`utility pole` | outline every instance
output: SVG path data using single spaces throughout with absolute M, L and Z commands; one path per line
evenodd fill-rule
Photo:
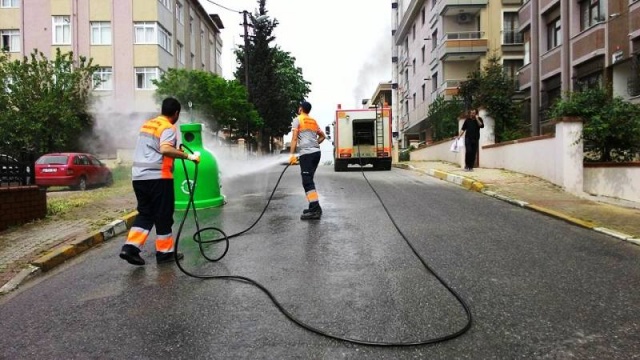
M 251 99 L 249 80 L 249 73 L 248 69 L 249 65 L 248 52 L 249 45 L 248 26 L 249 28 L 248 19 L 248 11 L 243 10 L 243 17 L 244 39 L 244 68 L 245 84 L 247 91 L 247 96 L 249 103 Z M 249 121 L 247 118 L 247 144 L 249 141 L 250 132 L 249 125 Z

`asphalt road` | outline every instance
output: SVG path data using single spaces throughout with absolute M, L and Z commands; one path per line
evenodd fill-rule
M 365 172 L 406 237 L 425 260 L 468 302 L 475 320 L 470 330 L 456 339 L 434 345 L 386 348 L 356 345 L 315 335 L 287 320 L 260 289 L 245 283 L 221 280 L 200 280 L 185 276 L 175 265 L 157 266 L 153 261 L 153 244 L 149 242 L 143 255 L 149 262 L 145 267 L 132 267 L 116 257 L 124 237 L 110 241 L 0 300 L 0 359 L 87 359 L 91 358 L 186 359 L 497 359 L 631 359 L 640 357 L 640 248 L 410 171 L 394 169 L 390 172 Z M 369 341 L 412 342 L 453 333 L 465 325 L 465 314 L 459 303 L 421 264 L 396 229 L 360 172 L 334 173 L 331 167 L 322 166 L 316 178 L 325 215 L 319 222 L 303 222 L 298 219 L 305 202 L 297 166 L 287 171 L 263 219 L 247 234 L 230 240 L 230 250 L 223 260 L 214 264 L 203 260 L 190 237 L 196 227 L 189 218 L 181 242 L 185 268 L 199 274 L 248 276 L 266 286 L 287 310 L 302 321 L 336 335 Z M 198 212 L 202 226 L 218 226 L 230 235 L 249 226 L 260 214 L 283 166 L 269 171 L 223 182 L 228 205 Z M 213 247 L 207 250 L 212 257 L 220 249 Z

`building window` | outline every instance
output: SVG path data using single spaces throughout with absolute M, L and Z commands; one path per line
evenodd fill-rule
M 155 44 L 157 41 L 157 37 L 155 32 L 156 30 L 156 22 L 140 22 L 134 24 L 135 40 L 135 44 Z
M 180 64 L 185 64 L 184 47 L 184 46 L 181 42 L 177 41 L 176 44 L 176 56 Z
M 193 22 L 194 18 L 191 16 L 190 15 L 189 26 L 190 34 L 193 35 Z
M 134 24 L 135 44 L 157 44 L 168 52 L 171 53 L 172 38 L 170 33 L 156 22 L 138 22 Z
M 598 0 L 588 0 L 584 1 L 581 1 L 579 5 L 580 7 L 580 30 L 584 30 L 592 26 L 605 20 L 602 1 Z
M 172 53 L 171 48 L 172 50 L 172 41 L 170 33 L 162 27 L 158 25 L 158 44 L 169 53 Z
M 21 46 L 20 34 L 20 30 L 0 30 L 0 42 L 1 40 L 0 48 L 5 51 L 12 52 L 21 52 L 20 44 Z
M 518 32 L 519 24 L 518 12 L 505 12 L 503 15 L 503 44 L 509 45 L 510 44 L 523 44 L 523 38 L 522 33 Z
M 71 45 L 71 31 L 70 16 L 53 16 L 52 19 L 53 37 L 52 41 L 53 45 Z
M 602 87 L 603 82 L 602 76 L 602 72 L 598 72 L 588 75 L 584 76 L 580 78 L 575 82 L 574 91 L 583 91 L 589 89 L 596 89 Z
M 425 45 L 423 45 L 421 49 L 421 61 L 423 65 L 425 62 Z
M 409 87 L 409 73 L 408 69 L 406 70 L 405 71 L 405 81 L 406 89 L 410 88 Z
M 111 67 L 107 67 L 103 68 L 99 68 L 93 75 L 93 84 L 94 90 L 104 91 L 113 89 L 112 76 L 113 75 Z
M 136 82 L 136 89 L 143 90 L 152 90 L 156 88 L 152 81 L 160 79 L 161 72 L 159 68 L 153 67 L 147 68 L 135 68 Z
M 426 85 L 424 84 L 422 84 L 421 89 L 421 96 L 423 103 L 426 99 Z
M 0 3 L 0 8 L 18 8 L 19 6 L 19 0 L 1 0 Z
M 110 45 L 112 40 L 111 37 L 111 22 L 91 22 L 91 45 Z
M 505 74 L 509 77 L 513 79 L 515 79 L 520 68 L 524 65 L 524 61 L 520 59 L 504 59 L 503 62 L 503 70 Z
M 175 15 L 177 19 L 180 24 L 184 24 L 184 7 L 182 3 L 178 1 L 176 2 L 175 11 Z
M 426 17 L 425 8 L 424 6 L 421 10 L 421 25 L 424 25 L 425 23 Z
M 415 57 L 412 61 L 412 74 L 415 75 L 416 71 L 416 61 Z
M 438 46 L 438 42 L 437 38 L 438 36 L 438 32 L 436 31 L 435 30 L 432 34 L 432 50 L 436 50 L 437 46 Z
M 405 115 L 408 115 L 409 113 L 409 101 L 407 100 L 405 100 Z
M 436 72 L 432 77 L 432 92 L 436 92 L 438 87 L 438 75 Z
M 413 93 L 412 99 L 413 101 L 413 109 L 417 108 L 416 107 L 416 93 Z
M 160 3 L 166 8 L 169 10 L 171 10 L 171 0 L 159 0 L 159 4 Z
M 416 28 L 415 24 L 413 24 L 412 29 L 412 40 L 415 41 L 416 35 Z
M 192 52 L 191 55 L 191 68 L 194 69 L 195 69 L 196 65 L 195 56 Z
M 550 22 L 547 26 L 547 50 L 550 50 L 562 44 L 561 24 L 560 19 L 561 18 L 557 18 Z

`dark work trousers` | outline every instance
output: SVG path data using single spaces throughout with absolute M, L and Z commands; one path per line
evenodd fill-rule
M 136 180 L 132 182 L 138 205 L 137 207 L 138 213 L 133 223 L 132 227 L 139 227 L 150 231 L 155 224 L 156 230 L 156 234 L 161 235 L 172 234 L 173 217 L 175 205 L 173 179 L 156 179 L 154 180 Z
M 469 169 L 473 169 L 475 165 L 478 151 L 479 141 L 478 139 L 468 138 L 470 137 L 465 137 L 465 167 Z
M 319 204 L 315 185 L 314 180 L 314 176 L 320 161 L 321 153 L 322 152 L 318 151 L 313 153 L 300 155 L 299 157 L 299 161 L 302 179 L 302 183 L 309 203 L 309 208 L 313 208 Z

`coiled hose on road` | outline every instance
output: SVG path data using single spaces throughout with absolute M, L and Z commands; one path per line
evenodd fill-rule
M 395 228 L 426 269 L 454 296 L 464 309 L 466 317 L 466 324 L 459 330 L 450 334 L 424 340 L 409 342 L 377 342 L 334 335 L 325 330 L 315 327 L 303 322 L 297 318 L 285 308 L 267 288 L 255 280 L 247 277 L 235 275 L 220 275 L 198 274 L 193 273 L 184 268 L 177 257 L 181 233 L 190 209 L 194 211 L 194 219 L 197 231 L 193 234 L 193 239 L 199 246 L 200 251 L 204 258 L 213 262 L 221 260 L 227 253 L 230 239 L 240 236 L 253 228 L 261 219 L 265 213 L 275 193 L 284 174 L 290 165 L 286 165 L 279 177 L 271 193 L 265 206 L 257 219 L 247 228 L 235 234 L 227 235 L 223 230 L 216 227 L 208 227 L 200 228 L 194 201 L 194 190 L 197 183 L 198 167 L 196 163 L 193 182 L 189 178 L 184 160 L 182 160 L 189 191 L 189 199 L 188 204 L 178 228 L 175 241 L 175 263 L 182 272 L 190 277 L 207 280 L 231 280 L 251 284 L 263 291 L 271 300 L 278 310 L 290 320 L 301 327 L 314 333 L 333 339 L 361 345 L 388 347 L 401 347 L 433 344 L 457 338 L 469 330 L 472 324 L 472 314 L 464 299 L 439 275 L 429 266 L 401 230 L 381 198 L 362 170 L 363 177 L 378 199 Z M 211 258 L 206 255 L 204 247 L 207 244 L 219 243 L 224 241 L 224 250 L 221 255 L 215 258 Z M 201 234 L 206 231 L 218 231 L 223 237 L 210 240 L 201 240 Z M 186 145 L 181 146 L 193 153 Z

